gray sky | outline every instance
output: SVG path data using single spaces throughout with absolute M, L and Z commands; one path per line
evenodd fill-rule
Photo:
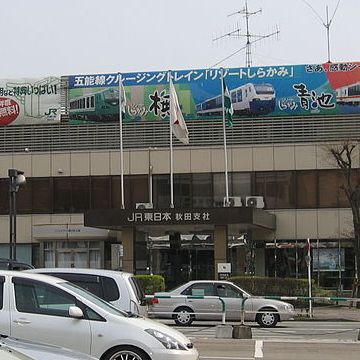
M 245 20 L 243 15 L 227 16 L 243 8 L 245 0 L 77 0 L 19 0 L 9 1 L 1 0 L 0 22 L 3 35 L 0 53 L 0 78 L 36 77 L 40 76 L 96 73 L 192 69 L 211 67 L 245 46 L 244 38 L 226 38 L 213 42 L 216 37 L 226 34 L 238 27 L 245 32 Z M 250 31 L 254 34 L 265 34 L 273 32 L 279 26 L 280 36 L 257 42 L 252 49 L 253 66 L 291 64 L 318 63 L 327 62 L 326 29 L 311 9 L 301 0 L 248 0 L 249 11 L 262 9 L 262 13 L 250 17 Z M 359 30 L 360 0 L 342 0 L 330 28 L 331 48 L 331 58 L 332 62 L 345 61 L 360 61 Z M 326 4 L 331 16 L 339 0 L 307 0 L 326 23 Z M 245 67 L 245 51 L 243 50 L 219 65 L 225 67 Z

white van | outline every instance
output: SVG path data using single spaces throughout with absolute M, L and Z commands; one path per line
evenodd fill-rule
M 136 278 L 131 273 L 116 271 L 99 269 L 65 268 L 41 268 L 28 270 L 29 272 L 38 273 L 54 276 L 71 282 L 87 290 L 113 305 L 119 309 L 130 313 L 134 313 L 143 316 L 147 316 L 147 307 L 144 293 Z
M 31 341 L 38 341 L 59 346 L 90 355 L 98 359 L 105 360 L 125 359 L 130 360 L 198 360 L 199 354 L 189 339 L 183 334 L 174 329 L 155 321 L 119 310 L 107 302 L 99 298 L 70 282 L 55 277 L 23 271 L 0 271 L 0 334 Z

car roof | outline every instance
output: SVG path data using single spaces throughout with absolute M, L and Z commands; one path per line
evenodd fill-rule
M 37 273 L 66 273 L 79 274 L 98 275 L 107 276 L 111 277 L 115 275 L 116 276 L 130 277 L 134 275 L 131 273 L 119 271 L 111 270 L 100 269 L 86 268 L 38 268 L 34 269 L 25 270 L 26 272 Z
M 4 270 L 0 270 L 0 276 L 14 276 L 24 278 L 32 279 L 42 281 L 44 281 L 51 284 L 55 284 L 67 282 L 65 280 L 54 277 L 47 275 L 35 273 L 31 273 L 28 271 Z

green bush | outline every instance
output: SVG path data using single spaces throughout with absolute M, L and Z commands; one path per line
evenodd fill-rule
M 151 295 L 155 293 L 156 292 L 165 291 L 165 282 L 164 278 L 160 275 L 135 275 L 139 282 L 146 295 Z
M 253 295 L 258 296 L 308 296 L 308 283 L 307 279 L 285 278 L 254 277 L 244 276 L 235 276 L 228 279 Z

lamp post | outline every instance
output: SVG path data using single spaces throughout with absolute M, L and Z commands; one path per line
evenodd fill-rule
M 16 259 L 16 213 L 17 215 L 16 208 L 16 193 L 18 192 L 19 186 L 26 182 L 26 178 L 23 171 L 15 169 L 8 169 L 9 183 L 9 213 L 10 235 L 9 243 L 10 249 L 10 259 Z

